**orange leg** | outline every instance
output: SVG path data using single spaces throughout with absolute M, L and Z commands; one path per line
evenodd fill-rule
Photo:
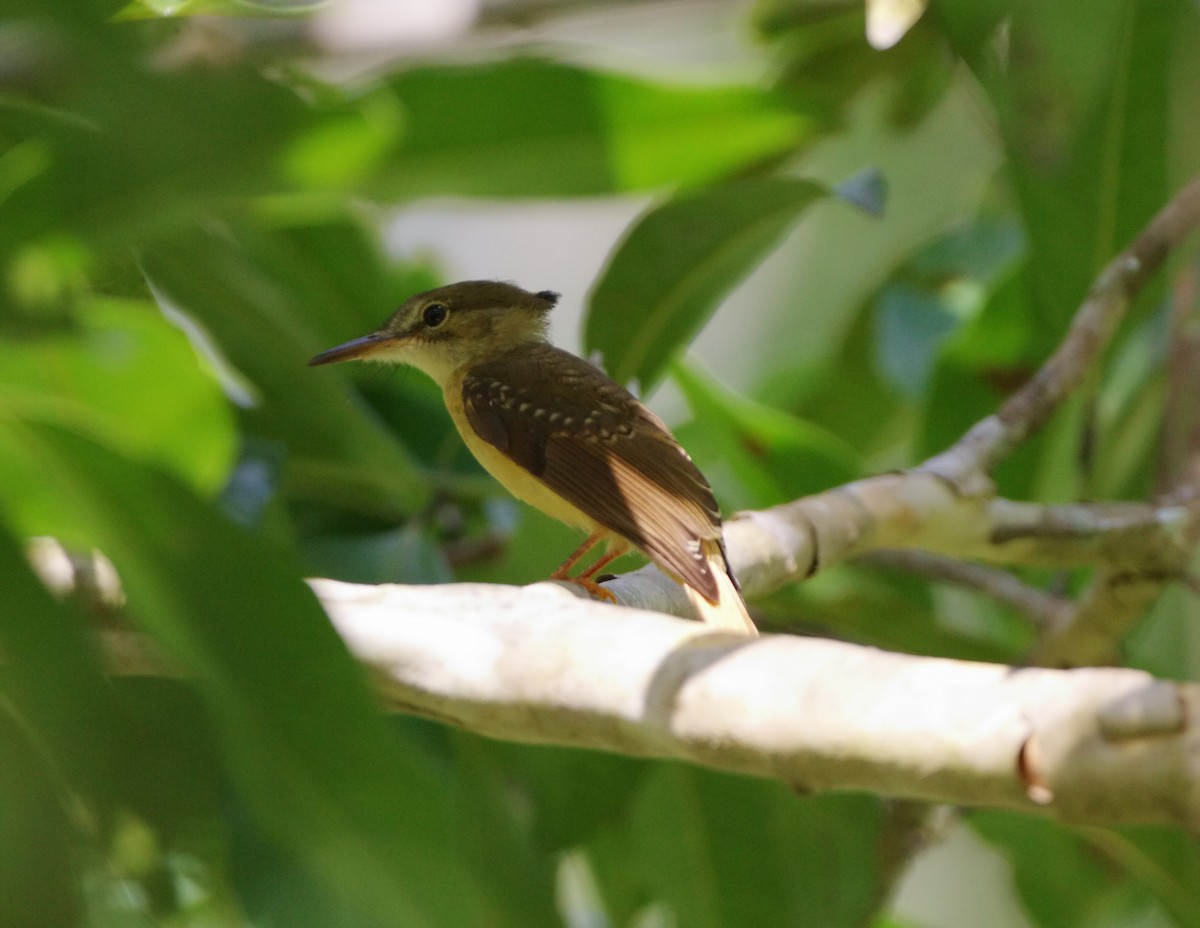
M 607 533 L 593 532 L 551 575 L 551 579 L 568 581 L 581 586 L 592 596 L 610 602 L 615 602 L 615 597 L 592 578 L 603 568 L 628 550 L 628 546 L 623 544 L 613 544 L 609 550 L 585 571 L 575 577 L 570 577 L 569 572 L 584 556 L 589 551 L 605 538 Z
M 550 579 L 559 580 L 571 580 L 569 573 L 584 555 L 603 539 L 604 535 L 600 532 L 594 532 L 552 573 Z

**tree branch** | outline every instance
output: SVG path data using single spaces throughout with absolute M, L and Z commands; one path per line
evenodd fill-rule
M 1061 624 L 1074 609 L 1074 604 L 1067 598 L 1049 593 L 1024 583 L 1007 571 L 984 565 L 961 561 L 948 557 L 913 551 L 885 550 L 871 553 L 859 559 L 858 563 L 870 566 L 901 570 L 975 590 L 1027 616 L 1036 628 L 1051 628 Z
M 1172 250 L 1200 224 L 1200 176 L 1183 187 L 1125 250 L 1115 257 L 1101 273 L 1073 319 L 1065 339 L 1033 378 L 1006 400 L 998 412 L 978 422 L 952 448 L 926 462 L 922 467 L 959 484 L 977 472 L 986 473 L 1044 424 L 1097 363 L 1134 296 Z
M 450 587 L 359 586 L 318 579 L 313 586 L 352 652 L 369 668 L 385 701 L 392 707 L 509 740 L 605 749 L 633 755 L 686 759 L 715 768 L 782 781 L 805 790 L 851 789 L 955 804 L 1001 806 L 1089 823 L 1160 822 L 1200 826 L 1200 685 L 1159 682 L 1143 672 L 1123 669 L 1026 669 L 899 655 L 839 642 L 784 636 L 745 639 L 712 632 L 700 624 L 574 598 L 550 583 L 518 588 L 463 584 Z

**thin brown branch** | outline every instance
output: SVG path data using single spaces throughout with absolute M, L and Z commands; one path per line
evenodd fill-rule
M 1042 426 L 1100 359 L 1133 297 L 1165 259 L 1200 223 L 1200 177 L 1193 178 L 1151 221 L 1138 237 L 1101 272 L 1073 319 L 1065 339 L 1033 378 L 1007 399 L 998 412 L 978 422 L 953 447 L 926 462 L 922 467 L 957 483 L 968 481 L 975 473 L 986 473 Z
M 973 590 L 1009 607 L 1029 618 L 1034 625 L 1040 628 L 1049 628 L 1062 624 L 1075 607 L 1070 600 L 1044 591 L 1023 582 L 1011 573 L 997 568 L 917 551 L 883 550 L 866 555 L 857 561 L 872 566 L 901 570 Z

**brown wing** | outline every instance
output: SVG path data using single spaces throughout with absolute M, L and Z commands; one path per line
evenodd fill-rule
M 547 344 L 523 347 L 473 369 L 462 382 L 465 414 L 478 435 L 600 524 L 631 542 L 660 565 L 715 602 L 718 591 L 707 560 L 701 552 L 700 541 L 722 538 L 719 510 L 708 482 L 660 420 L 628 392 L 586 361 Z

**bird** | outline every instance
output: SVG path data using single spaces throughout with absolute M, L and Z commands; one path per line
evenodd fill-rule
M 683 587 L 698 618 L 716 628 L 748 635 L 758 634 L 726 558 L 721 516 L 711 486 L 661 419 L 596 365 L 548 342 L 548 318 L 560 295 L 552 290 L 530 292 L 507 282 L 472 279 L 411 295 L 377 330 L 314 355 L 311 366 L 354 360 L 411 365 L 430 377 L 442 389 L 446 407 L 465 444 L 486 470 L 515 497 L 552 517 L 587 532 L 587 539 L 550 577 L 570 581 L 611 602 L 616 599 L 594 579 L 602 568 L 634 547 Z M 608 549 L 591 567 L 574 577 L 569 574 L 587 552 L 603 541 Z

